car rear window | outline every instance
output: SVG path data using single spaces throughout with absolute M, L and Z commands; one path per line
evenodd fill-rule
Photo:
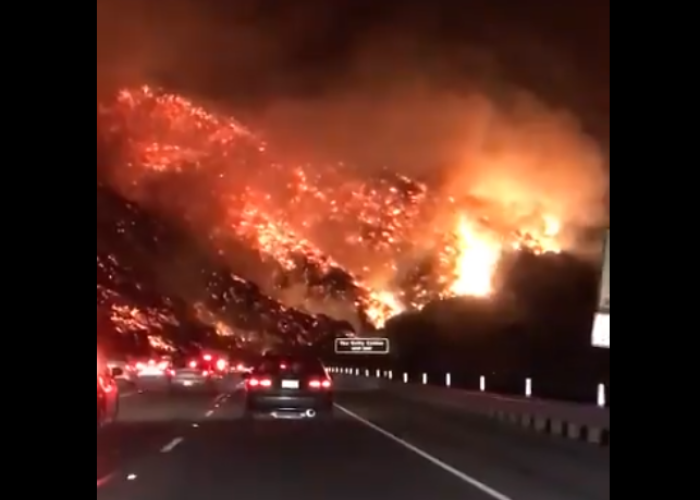
M 287 374 L 291 375 L 300 376 L 321 375 L 325 374 L 325 369 L 323 365 L 319 360 L 299 358 L 268 358 L 259 363 L 256 367 L 254 371 L 259 374 L 268 375 L 283 375 Z

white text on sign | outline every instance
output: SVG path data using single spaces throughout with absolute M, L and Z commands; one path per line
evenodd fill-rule
M 391 349 L 389 339 L 336 339 L 335 346 L 335 350 L 336 354 L 363 354 L 386 355 L 390 354 Z

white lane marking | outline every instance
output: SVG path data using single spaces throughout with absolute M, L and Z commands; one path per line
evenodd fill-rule
M 496 490 L 450 465 L 446 463 L 434 456 L 410 443 L 394 435 L 390 432 L 384 429 L 355 413 L 339 405 L 335 406 L 348 416 L 424 459 L 436 466 L 475 488 L 495 500 L 512 500 L 512 498 Z
M 184 442 L 184 438 L 180 437 L 178 437 L 165 446 L 161 449 L 161 453 L 166 454 L 173 452 L 174 450 Z

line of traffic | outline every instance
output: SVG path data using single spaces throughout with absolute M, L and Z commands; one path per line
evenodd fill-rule
M 372 498 L 497 500 L 542 500 L 546 498 L 566 498 L 570 500 L 607 500 L 609 495 L 609 455 L 570 449 L 543 436 L 524 434 L 479 416 L 405 400 L 359 377 L 330 379 L 330 384 L 312 369 L 304 379 L 282 370 L 280 379 L 273 374 L 292 360 L 276 360 L 276 368 L 264 367 L 244 377 L 228 377 L 222 385 L 226 390 L 208 395 L 206 390 L 142 392 L 139 396 L 122 398 L 120 418 L 112 429 L 122 437 L 114 446 L 136 446 L 139 436 L 153 436 L 150 442 L 100 473 L 100 450 L 98 438 L 98 500 L 189 500 L 198 496 L 213 500 L 229 498 L 234 491 L 238 498 L 305 498 L 301 486 L 339 500 Z M 309 409 L 324 409 L 328 401 L 332 403 L 331 412 L 323 412 L 323 418 L 309 418 Z M 264 478 L 270 474 L 279 479 L 267 485 Z M 363 483 L 347 485 L 361 476 Z

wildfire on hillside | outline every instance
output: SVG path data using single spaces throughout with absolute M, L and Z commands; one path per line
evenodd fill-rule
M 275 154 L 262 138 L 234 119 L 208 110 L 182 96 L 143 87 L 122 90 L 113 101 L 100 108 L 100 118 L 107 123 L 108 136 L 121 148 L 121 163 L 111 171 L 112 182 L 124 195 L 140 203 L 153 203 L 206 234 L 207 242 L 225 258 L 235 259 L 229 251 L 231 241 L 242 242 L 315 291 L 319 277 L 341 272 L 348 277 L 354 293 L 348 300 L 376 327 L 382 327 L 388 319 L 409 309 L 418 309 L 434 299 L 462 296 L 487 297 L 494 292 L 496 272 L 505 253 L 524 250 L 540 254 L 562 251 L 563 216 L 548 210 L 537 200 L 514 204 L 500 194 L 452 193 L 447 197 L 442 189 L 385 170 L 371 177 L 345 164 L 296 164 Z M 418 263 L 430 262 L 428 277 L 410 278 Z

